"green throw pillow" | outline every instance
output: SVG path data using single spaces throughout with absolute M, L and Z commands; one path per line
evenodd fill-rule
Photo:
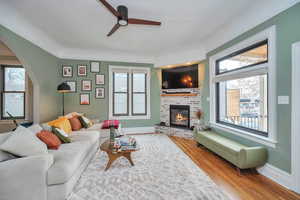
M 88 128 L 92 126 L 93 123 L 87 118 L 83 116 L 79 116 L 78 119 L 79 119 L 81 123 L 84 128 Z
M 60 139 L 62 143 L 71 143 L 71 140 L 67 134 L 62 130 L 58 128 L 54 127 L 52 127 L 52 132 Z

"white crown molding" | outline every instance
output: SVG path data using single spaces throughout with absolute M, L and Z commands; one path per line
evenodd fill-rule
M 269 1 L 259 3 L 250 8 L 239 17 L 215 31 L 214 35 L 204 38 L 185 49 L 173 51 L 167 50 L 163 51 L 157 55 L 145 54 L 140 56 L 137 52 L 116 51 L 103 48 L 95 49 L 70 49 L 50 38 L 47 34 L 31 24 L 18 13 L 14 12 L 12 8 L 3 3 L 0 7 L 0 12 L 2 17 L 0 17 L 0 24 L 45 50 L 59 58 L 66 59 L 83 59 L 106 60 L 115 60 L 129 62 L 134 62 L 155 63 L 156 66 L 162 66 L 172 64 L 179 64 L 193 61 L 197 61 L 205 59 L 205 54 L 210 51 L 227 42 L 241 34 L 292 6 L 299 2 L 300 0 L 289 0 L 283 1 L 272 1 L 272 7 Z M 182 47 L 177 48 L 182 49 Z
M 293 184 L 292 177 L 292 175 L 272 165 L 267 163 L 267 164 L 262 167 L 258 168 L 257 171 L 262 175 L 285 187 L 288 189 L 291 189 Z
M 93 60 L 114 61 L 127 62 L 144 63 L 154 63 L 155 59 L 153 56 L 142 54 L 131 53 L 119 51 L 109 50 L 97 49 L 99 50 L 78 49 L 65 49 L 59 53 L 59 58 L 66 59 L 87 60 Z
M 205 47 L 206 52 L 209 52 L 232 40 L 237 37 L 246 32 L 250 30 L 256 26 L 264 22 L 296 4 L 296 3 L 300 2 L 300 0 L 289 0 L 285 1 L 272 1 L 272 6 L 270 6 L 271 1 L 262 2 L 258 4 L 254 4 L 253 7 L 249 7 L 248 11 L 240 14 L 241 16 L 220 28 L 211 36 L 205 39 L 202 43 Z

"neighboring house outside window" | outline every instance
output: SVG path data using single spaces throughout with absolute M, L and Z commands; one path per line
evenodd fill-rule
M 109 119 L 150 119 L 150 68 L 142 67 L 131 67 L 113 66 L 109 66 L 109 81 L 110 79 L 109 88 L 110 105 L 109 108 Z
M 275 26 L 268 29 L 238 44 L 215 55 L 210 58 L 210 72 L 211 98 L 210 109 L 212 114 L 210 120 L 213 126 L 238 135 L 260 142 L 262 141 L 273 146 L 276 142 L 276 99 L 276 88 L 275 75 L 276 69 Z

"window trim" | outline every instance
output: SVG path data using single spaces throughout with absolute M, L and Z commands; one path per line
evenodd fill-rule
M 238 55 L 242 54 L 246 52 L 254 49 L 264 45 L 267 44 L 268 46 L 269 47 L 268 43 L 268 39 L 261 41 L 237 51 L 232 53 L 217 60 L 216 61 L 216 75 L 225 74 L 231 72 L 239 71 L 239 70 L 251 67 L 260 65 L 266 63 L 268 63 L 268 60 L 269 48 L 267 50 L 267 60 L 265 61 L 260 62 L 248 65 L 243 66 L 239 68 L 230 70 L 223 72 L 219 72 L 219 66 L 220 62 Z
M 10 117 L 5 117 L 4 114 L 5 114 L 4 111 L 4 94 L 11 93 L 18 93 L 23 94 L 23 111 L 24 115 L 22 116 L 17 116 L 13 118 L 17 119 L 26 119 L 26 79 L 25 81 L 25 90 L 23 91 L 6 91 L 5 88 L 5 78 L 6 80 L 5 73 L 5 69 L 8 68 L 23 68 L 23 66 L 15 65 L 1 65 L 2 69 L 2 76 L 3 78 L 2 83 L 1 100 L 1 120 L 11 120 L 12 118 Z M 26 74 L 25 77 L 26 78 Z
M 128 116 L 129 114 L 129 73 L 127 73 L 127 91 L 125 92 L 115 92 L 115 86 L 114 81 L 115 83 L 115 78 L 114 74 L 117 72 L 113 72 L 112 75 L 113 83 L 112 81 L 113 86 L 112 91 L 112 104 L 114 104 L 115 100 L 115 94 L 127 94 L 127 112 L 123 114 L 115 114 L 115 108 L 116 107 L 112 106 L 113 112 L 112 110 L 113 114 L 111 115 L 116 116 Z
M 228 134 L 233 134 L 265 145 L 270 147 L 275 148 L 277 141 L 277 114 L 276 73 L 276 26 L 274 25 L 256 34 L 251 37 L 236 44 L 214 55 L 209 58 L 210 78 L 210 123 L 214 128 L 222 130 L 228 132 Z M 268 40 L 268 63 L 257 64 L 252 68 L 247 67 L 239 68 L 238 75 L 241 71 L 246 78 L 247 76 L 247 72 L 250 77 L 249 73 L 256 74 L 262 74 L 267 70 L 268 78 L 268 113 L 269 117 L 268 122 L 268 137 L 264 137 L 250 132 L 225 125 L 217 122 L 216 109 L 216 82 L 220 82 L 220 79 L 225 80 L 231 77 L 238 76 L 236 72 L 232 71 L 221 74 L 216 74 L 216 61 L 224 57 L 240 50 L 254 45 L 265 40 Z
M 151 71 L 150 67 L 139 67 L 125 66 L 113 65 L 109 65 L 109 103 L 109 119 L 127 120 L 142 119 L 150 119 L 151 117 L 151 103 L 150 99 L 151 95 L 150 91 L 151 75 Z M 128 95 L 129 95 L 128 100 L 128 112 L 129 112 L 127 116 L 121 115 L 123 116 L 114 116 L 113 113 L 113 72 L 130 72 L 128 82 L 129 80 Z M 147 77 L 146 82 L 147 91 L 146 89 L 146 102 L 147 106 L 146 111 L 147 111 L 146 115 L 133 115 L 132 112 L 133 107 L 132 106 L 132 72 L 139 72 L 146 73 Z
M 145 92 L 134 92 L 133 89 L 133 74 L 135 73 L 131 73 L 131 87 L 132 85 L 131 90 L 132 88 L 131 93 L 132 98 L 131 105 L 131 112 L 132 116 L 143 116 L 147 115 L 148 110 L 147 109 L 148 102 L 147 101 L 147 90 L 148 86 L 147 84 L 148 74 L 144 72 L 142 73 L 145 73 Z M 145 94 L 145 113 L 134 113 L 133 102 L 133 98 L 134 94 Z

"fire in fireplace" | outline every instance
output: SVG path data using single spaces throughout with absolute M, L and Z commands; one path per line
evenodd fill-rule
M 190 107 L 187 105 L 170 105 L 170 125 L 171 127 L 186 128 L 186 129 L 190 128 Z

